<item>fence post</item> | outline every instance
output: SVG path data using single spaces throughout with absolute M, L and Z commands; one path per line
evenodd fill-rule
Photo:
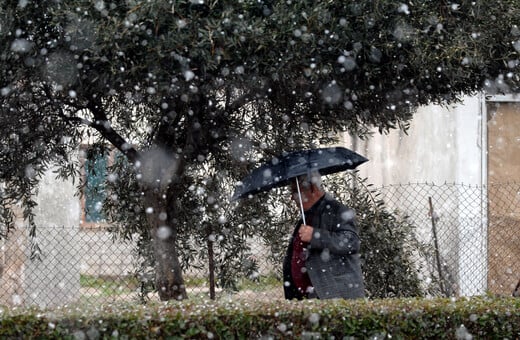
M 209 283 L 209 287 L 210 299 L 213 300 L 215 299 L 215 265 L 214 256 L 213 243 L 211 235 L 212 231 L 210 226 L 208 226 L 206 230 L 207 230 L 207 241 L 208 255 Z
M 431 197 L 428 197 L 430 210 L 429 212 L 430 214 L 432 226 L 432 230 L 434 241 L 434 249 L 436 258 L 437 266 L 437 272 L 438 270 L 441 292 L 445 295 L 447 295 L 445 290 L 444 287 L 444 280 L 442 272 L 442 268 L 440 259 L 440 255 L 437 236 L 436 227 L 436 223 L 434 211 Z

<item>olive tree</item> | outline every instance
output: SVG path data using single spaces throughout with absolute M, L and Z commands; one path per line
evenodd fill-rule
M 146 231 L 151 238 L 156 259 L 156 282 L 161 299 L 186 298 L 179 255 L 181 223 L 194 193 L 190 191 L 202 171 L 212 170 L 214 180 L 225 178 L 231 185 L 263 156 L 307 145 L 312 141 L 329 142 L 343 130 L 364 137 L 373 126 L 384 132 L 394 128 L 406 129 L 416 107 L 430 102 L 447 103 L 458 100 L 462 94 L 478 91 L 514 91 L 518 87 L 519 7 L 516 1 L 388 1 L 200 0 L 26 1 L 0 0 L 0 180 L 3 184 L 0 212 L 7 231 L 12 225 L 12 203 L 23 202 L 25 217 L 31 222 L 34 189 L 43 173 L 53 165 L 62 177 L 73 176 L 78 169 L 71 154 L 83 140 L 116 148 L 125 159 L 135 180 L 134 195 L 140 202 L 130 204 L 130 197 L 113 203 L 126 213 L 130 208 L 141 215 L 132 226 Z M 223 191 L 206 196 L 205 204 L 216 210 L 214 199 L 225 199 L 230 194 Z M 124 182 L 114 181 L 121 190 Z

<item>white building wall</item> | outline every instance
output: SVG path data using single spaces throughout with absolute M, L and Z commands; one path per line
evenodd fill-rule
M 358 168 L 361 176 L 377 187 L 392 185 L 414 183 L 432 183 L 437 184 L 452 183 L 481 186 L 485 184 L 484 168 L 485 144 L 485 107 L 482 96 L 465 97 L 460 104 L 449 106 L 430 105 L 418 109 L 407 133 L 395 130 L 384 136 L 377 132 L 365 141 L 345 136 L 345 145 L 352 148 L 367 157 L 369 161 Z M 443 244 L 440 250 L 445 258 L 456 258 L 458 262 L 456 271 L 457 290 L 461 296 L 481 294 L 486 290 L 486 229 L 483 219 L 484 209 L 481 201 L 470 207 L 460 205 L 462 192 L 446 199 L 434 201 L 434 211 L 439 218 L 457 211 L 457 220 L 449 222 L 458 227 L 449 243 Z M 410 217 L 419 225 L 419 234 L 432 239 L 432 225 L 431 218 L 428 214 L 428 202 L 417 202 L 418 215 Z M 480 259 L 481 265 L 475 271 L 475 258 Z
M 80 254 L 77 239 L 79 228 L 80 206 L 78 197 L 74 196 L 75 187 L 71 181 L 63 181 L 55 178 L 54 174 L 50 170 L 40 183 L 36 200 L 38 204 L 35 210 L 35 222 L 37 226 L 37 241 L 42 251 L 41 260 L 29 260 L 30 251 L 29 246 L 26 250 L 27 257 L 23 282 L 26 294 L 24 302 L 29 305 L 36 305 L 43 307 L 75 301 L 79 297 L 80 287 L 80 269 L 79 262 Z M 56 296 L 62 297 L 60 301 L 56 301 Z
M 65 180 L 57 179 L 51 168 L 40 182 L 35 200 L 38 204 L 34 211 L 35 217 L 37 241 L 42 253 L 41 260 L 36 259 L 30 260 L 30 249 L 27 225 L 19 225 L 24 232 L 23 245 L 20 249 L 24 251 L 23 263 L 17 273 L 22 287 L 18 290 L 20 295 L 15 295 L 16 304 L 35 305 L 43 308 L 57 305 L 61 305 L 77 301 L 82 295 L 80 280 L 80 275 L 96 277 L 118 277 L 132 274 L 134 270 L 132 251 L 134 243 L 114 240 L 112 235 L 103 227 L 98 228 L 84 229 L 80 228 L 81 208 L 81 198 L 76 194 L 77 188 L 71 180 Z M 20 237 L 13 236 L 12 240 L 19 243 Z
M 398 130 L 394 130 L 386 135 L 382 135 L 377 132 L 369 139 L 365 141 L 358 140 L 354 142 L 350 137 L 346 136 L 345 141 L 346 145 L 352 147 L 357 144 L 355 149 L 369 158 L 369 162 L 359 167 L 360 174 L 369 178 L 371 183 L 377 186 L 400 183 L 420 183 L 429 182 L 440 183 L 451 182 L 481 185 L 482 148 L 481 131 L 481 104 L 480 97 L 466 97 L 461 104 L 448 107 L 433 105 L 419 108 L 406 134 Z

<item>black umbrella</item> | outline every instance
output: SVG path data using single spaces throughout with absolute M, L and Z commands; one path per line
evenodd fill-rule
M 290 184 L 293 179 L 303 175 L 308 175 L 314 171 L 318 171 L 321 175 L 325 175 L 356 168 L 359 165 L 369 160 L 353 151 L 343 147 L 330 147 L 295 151 L 284 154 L 275 158 L 255 169 L 238 184 L 231 199 L 232 201 L 272 189 Z M 300 195 L 300 204 L 303 214 L 303 209 Z

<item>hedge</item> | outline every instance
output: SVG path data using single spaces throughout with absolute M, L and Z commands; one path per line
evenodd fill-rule
M 475 338 L 498 339 L 511 339 L 520 338 L 520 298 L 475 297 L 454 299 L 390 299 L 349 301 L 341 300 L 277 301 L 272 303 L 251 301 L 222 301 L 201 303 L 190 301 L 161 303 L 146 305 L 130 304 L 108 305 L 93 307 L 71 306 L 49 310 L 0 308 L 0 338 L 47 339 L 138 339 L 142 338 L 195 339 L 284 339 L 288 338 L 309 339 L 342 339 L 351 337 L 355 339 L 430 339 L 470 339 Z

